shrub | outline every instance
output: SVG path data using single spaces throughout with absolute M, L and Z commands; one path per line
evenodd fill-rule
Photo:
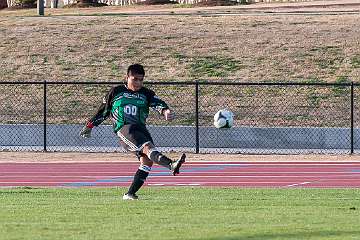
M 36 8 L 36 6 L 37 0 L 15 0 L 14 2 L 14 6 L 25 8 Z

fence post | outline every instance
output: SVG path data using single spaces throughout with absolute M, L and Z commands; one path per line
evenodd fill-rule
M 46 152 L 47 150 L 47 84 L 46 80 L 44 80 L 43 89 L 43 130 L 44 134 L 43 139 L 43 151 Z
M 355 83 L 351 82 L 351 105 L 350 103 L 351 111 L 351 134 L 350 132 L 351 136 L 350 135 L 351 142 L 351 154 L 355 153 L 354 152 L 354 84 Z
M 199 84 L 198 80 L 196 80 L 195 85 L 195 112 L 196 130 L 196 153 L 199 153 Z
M 39 16 L 44 16 L 44 6 L 45 8 L 44 4 L 44 0 L 38 0 L 37 3 L 37 12 Z

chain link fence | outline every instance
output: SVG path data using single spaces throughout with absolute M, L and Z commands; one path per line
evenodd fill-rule
M 252 83 L 169 82 L 150 82 L 145 85 L 155 91 L 175 111 L 176 119 L 171 122 L 165 121 L 162 116 L 152 111 L 148 119 L 147 124 L 157 146 L 164 151 L 183 151 L 201 153 L 288 154 L 313 153 L 356 153 L 360 150 L 359 111 L 359 102 L 360 86 L 351 83 L 337 84 Z M 76 82 L 72 83 L 46 82 L 42 83 L 36 82 L 2 82 L 0 96 L 1 101 L 0 112 L 0 151 L 79 151 L 106 152 L 123 151 L 113 130 L 109 119 L 94 129 L 92 138 L 88 139 L 81 138 L 78 134 L 85 122 L 95 113 L 103 98 L 112 86 L 124 83 Z M 213 115 L 222 108 L 227 108 L 234 113 L 234 126 L 230 129 L 216 129 L 213 125 Z

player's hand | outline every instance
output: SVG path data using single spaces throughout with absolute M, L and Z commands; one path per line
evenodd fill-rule
M 165 111 L 164 109 L 163 115 L 164 115 L 166 120 L 168 121 L 172 121 L 174 119 L 174 115 L 172 111 L 170 109 L 166 109 Z
M 84 138 L 90 138 L 91 136 L 91 134 L 92 128 L 90 128 L 86 125 L 85 125 L 80 132 L 80 133 L 79 135 Z

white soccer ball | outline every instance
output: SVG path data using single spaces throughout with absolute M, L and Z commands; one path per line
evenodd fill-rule
M 231 128 L 233 125 L 233 120 L 234 114 L 230 111 L 227 109 L 221 109 L 223 110 L 219 110 L 214 116 L 214 126 L 217 128 Z

